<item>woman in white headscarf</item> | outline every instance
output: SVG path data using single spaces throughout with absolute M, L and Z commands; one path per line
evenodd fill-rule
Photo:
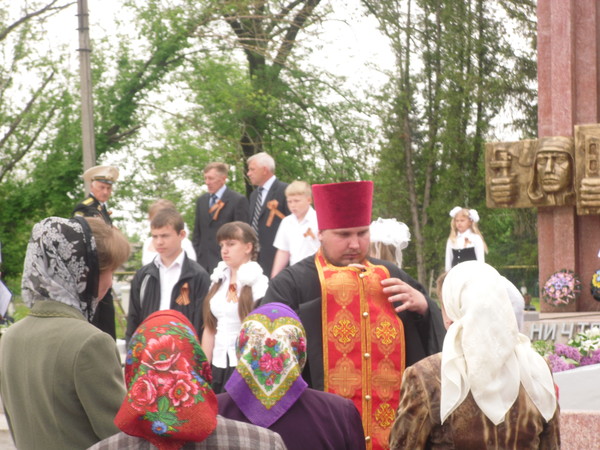
M 528 338 L 518 332 L 517 324 L 503 279 L 497 271 L 487 264 L 476 261 L 467 261 L 452 268 L 443 281 L 442 296 L 444 319 L 448 329 L 441 353 L 429 357 L 408 368 L 404 374 L 399 410 L 390 437 L 391 449 L 410 448 L 476 448 L 549 449 L 560 448 L 558 416 L 559 412 L 553 380 L 547 362 L 531 348 Z

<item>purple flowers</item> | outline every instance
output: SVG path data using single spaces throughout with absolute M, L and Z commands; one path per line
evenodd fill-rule
M 554 344 L 544 341 L 537 341 L 533 343 L 533 347 L 543 356 L 547 358 L 550 364 L 552 372 L 559 372 L 581 366 L 596 364 L 600 364 L 600 329 L 595 327 L 579 333 L 566 344 L 558 343 Z
M 581 282 L 572 270 L 563 269 L 563 270 L 556 272 L 550 276 L 544 285 L 541 294 L 542 299 L 548 304 L 556 307 L 567 305 L 576 301 L 581 289 Z
M 552 353 L 548 355 L 548 359 L 550 363 L 551 369 L 553 373 L 559 372 L 575 368 L 575 364 L 571 364 L 556 354 Z
M 582 356 L 578 349 L 564 344 L 557 343 L 555 346 L 555 354 L 558 356 L 563 356 L 568 359 L 574 360 L 576 362 L 580 362 L 582 357 Z
M 600 349 L 593 352 L 588 356 L 584 356 L 581 361 L 580 365 L 582 366 L 596 364 L 600 364 Z

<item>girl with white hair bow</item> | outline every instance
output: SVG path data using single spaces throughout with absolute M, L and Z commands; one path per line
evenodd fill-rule
M 470 260 L 475 260 L 485 262 L 485 253 L 487 253 L 487 247 L 478 226 L 479 219 L 479 215 L 476 210 L 464 208 L 457 206 L 451 210 L 449 214 L 452 219 L 450 224 L 451 230 L 446 246 L 445 263 L 445 270 L 448 271 L 456 265 L 462 262 Z

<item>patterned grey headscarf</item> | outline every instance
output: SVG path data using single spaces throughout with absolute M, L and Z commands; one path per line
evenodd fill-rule
M 92 318 L 98 289 L 99 271 L 95 240 L 85 219 L 81 217 L 69 219 L 49 217 L 36 224 L 33 228 L 26 255 L 22 281 L 22 296 L 25 303 L 31 308 L 36 301 L 45 300 L 56 301 L 73 307 L 80 311 L 88 320 Z

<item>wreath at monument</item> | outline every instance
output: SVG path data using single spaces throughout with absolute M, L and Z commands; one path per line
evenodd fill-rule
M 595 271 L 593 275 L 592 274 L 591 285 L 591 293 L 594 299 L 598 301 L 600 301 L 600 269 L 596 271 Z
M 553 273 L 548 279 L 544 285 L 541 294 L 543 301 L 548 304 L 555 307 L 560 307 L 569 305 L 575 303 L 581 291 L 581 283 L 579 279 L 573 271 L 565 269 Z

